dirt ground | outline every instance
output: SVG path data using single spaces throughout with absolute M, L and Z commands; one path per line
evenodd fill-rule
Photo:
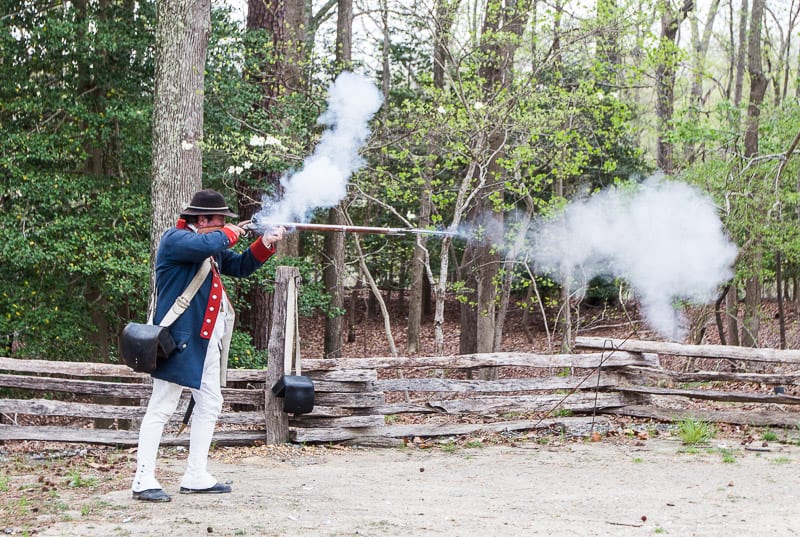
M 43 525 L 29 533 L 43 537 L 68 536 L 345 536 L 607 536 L 673 535 L 678 536 L 783 536 L 800 534 L 796 478 L 800 464 L 800 448 L 795 443 L 775 442 L 753 448 L 719 438 L 704 447 L 687 449 L 676 437 L 662 435 L 644 440 L 620 437 L 596 442 L 555 437 L 497 443 L 487 442 L 412 444 L 401 448 L 291 447 L 279 452 L 247 448 L 217 448 L 210 469 L 221 481 L 233 483 L 233 494 L 213 496 L 177 494 L 186 453 L 168 450 L 161 459 L 160 481 L 173 496 L 172 503 L 148 504 L 132 501 L 124 470 L 105 487 L 78 487 L 59 491 L 61 512 L 42 517 Z M 24 534 L 20 529 L 8 528 L 6 534 Z

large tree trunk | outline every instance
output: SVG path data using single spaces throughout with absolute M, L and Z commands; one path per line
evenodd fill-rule
M 195 192 L 202 188 L 202 158 L 200 146 L 203 130 L 203 105 L 205 62 L 210 29 L 210 0 L 158 0 L 156 23 L 155 85 L 153 106 L 152 181 L 151 266 L 155 267 L 155 255 L 162 233 L 175 223 L 176 217 Z M 151 268 L 151 297 L 153 297 L 154 272 Z
M 759 128 L 760 110 L 767 87 L 767 79 L 762 69 L 761 46 L 761 37 L 764 14 L 765 0 L 754 0 L 750 20 L 750 33 L 748 43 L 748 71 L 750 79 L 750 92 L 747 115 L 747 123 L 744 138 L 745 156 L 751 158 L 757 156 L 759 149 Z M 746 285 L 745 306 L 743 324 L 742 346 L 757 347 L 760 323 L 762 247 L 760 241 L 755 241 L 753 247 L 754 255 L 751 261 L 753 272 Z
M 273 115 L 271 110 L 275 101 L 290 92 L 300 90 L 304 87 L 302 72 L 307 38 L 305 32 L 309 17 L 305 0 L 248 0 L 247 30 L 266 30 L 272 37 L 273 48 L 272 61 L 260 66 L 259 73 L 251 73 L 254 79 L 260 80 L 264 95 L 260 105 L 268 116 Z M 250 306 L 239 314 L 238 324 L 251 335 L 254 347 L 264 350 L 268 347 L 268 331 L 271 313 L 270 297 L 264 289 L 255 286 L 245 291 L 245 299 Z M 279 193 L 281 172 L 256 170 L 252 174 L 237 181 L 239 215 L 244 219 L 248 219 L 259 210 L 259 205 L 267 188 Z M 276 245 L 280 255 L 297 256 L 300 249 L 299 234 L 293 233 Z
M 345 233 L 326 233 L 324 239 L 323 268 L 323 280 L 326 290 L 330 297 L 330 308 L 337 312 L 343 312 L 345 304 L 342 277 L 344 268 L 345 248 Z M 324 358 L 341 358 L 342 352 L 343 329 L 345 317 L 338 313 L 334 316 L 326 316 L 324 334 Z M 341 206 L 329 209 L 328 222 L 332 225 L 345 225 L 346 221 Z
M 308 51 L 306 30 L 309 26 L 310 16 L 309 7 L 304 0 L 248 0 L 248 14 L 246 24 L 247 30 L 266 30 L 272 37 L 272 48 L 271 61 L 259 66 L 258 73 L 250 73 L 253 80 L 260 80 L 263 90 L 263 98 L 260 105 L 265 111 L 267 116 L 274 116 L 272 109 L 277 100 L 289 93 L 297 91 L 304 92 L 306 86 L 303 70 L 307 60 Z M 259 192 L 255 200 L 260 201 L 262 193 L 268 188 L 281 195 L 280 179 L 282 174 L 278 172 L 265 173 L 256 171 L 250 181 Z M 300 250 L 300 234 L 292 233 L 284 240 L 277 244 L 279 254 L 298 257 Z M 240 192 L 241 204 L 249 203 L 247 192 Z M 275 121 L 281 121 L 280 117 L 275 117 Z

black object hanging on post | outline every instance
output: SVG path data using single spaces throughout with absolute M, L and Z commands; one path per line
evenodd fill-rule
M 283 412 L 294 414 L 304 414 L 313 411 L 315 395 L 314 384 L 309 377 L 301 375 L 299 340 L 299 318 L 297 304 L 297 283 L 292 278 L 287 284 L 287 303 L 286 326 L 283 352 L 284 356 L 284 370 L 282 375 L 271 389 L 274 396 L 283 399 Z
M 275 384 L 272 388 L 272 392 L 276 397 L 283 398 L 283 411 L 288 413 L 299 414 L 310 413 L 313 409 L 314 405 L 315 393 L 313 381 L 309 377 L 300 375 L 283 375 Z

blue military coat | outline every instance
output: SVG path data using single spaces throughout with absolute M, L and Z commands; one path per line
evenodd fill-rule
M 266 247 L 259 237 L 242 255 L 230 250 L 237 238 L 233 233 L 223 230 L 200 234 L 186 228 L 185 221 L 179 220 L 176 227 L 168 229 L 163 235 L 157 252 L 156 265 L 157 304 L 154 320 L 156 324 L 165 316 L 178 296 L 184 291 L 207 258 L 213 256 L 221 274 L 236 277 L 246 277 L 259 268 L 274 252 L 274 246 Z M 212 294 L 212 285 L 218 283 L 221 290 L 221 282 L 213 269 L 195 295 L 186 311 L 169 327 L 178 349 L 167 359 L 160 361 L 156 370 L 151 373 L 153 377 L 191 388 L 200 388 L 204 362 L 209 342 L 209 333 L 206 324 L 213 324 L 217 314 L 209 315 L 209 309 L 214 310 L 213 303 L 219 304 L 217 290 Z

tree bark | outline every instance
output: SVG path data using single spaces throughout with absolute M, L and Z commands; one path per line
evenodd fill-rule
M 734 91 L 733 102 L 736 107 L 740 104 L 743 93 L 744 79 L 747 62 L 747 42 L 748 0 L 742 0 L 739 19 L 739 29 L 738 38 L 739 50 L 736 59 L 736 65 Z
M 260 81 L 264 92 L 260 105 L 268 117 L 273 115 L 272 108 L 277 100 L 288 93 L 301 90 L 304 86 L 302 73 L 306 51 L 306 32 L 309 15 L 305 0 L 248 0 L 247 30 L 265 30 L 272 36 L 273 52 L 270 56 L 273 60 L 261 65 L 257 73 L 249 73 L 252 78 Z M 265 350 L 268 345 L 268 328 L 270 324 L 271 303 L 268 293 L 261 286 L 253 286 L 245 291 L 245 299 L 251 307 L 239 314 L 239 325 L 251 335 L 254 347 Z M 249 177 L 244 177 L 236 182 L 239 212 L 242 219 L 248 219 L 259 210 L 261 201 L 267 188 L 280 194 L 280 179 L 283 172 L 255 170 Z M 299 242 L 300 234 L 292 233 L 277 245 L 279 255 L 299 256 L 300 246 Z
M 783 263 L 781 254 L 779 251 L 775 253 L 776 275 L 776 290 L 778 310 L 779 330 L 779 341 L 780 349 L 786 349 L 786 327 L 784 301 L 782 265 Z
M 622 60 L 619 41 L 621 25 L 620 16 L 620 10 L 616 0 L 597 0 L 597 8 L 598 31 L 596 43 L 596 54 L 598 62 L 597 73 L 597 84 L 614 92 L 620 85 L 621 71 L 620 67 Z
M 761 38 L 764 14 L 765 0 L 754 0 L 750 20 L 750 32 L 748 42 L 748 70 L 750 81 L 750 91 L 747 115 L 747 123 L 744 137 L 745 157 L 751 158 L 757 156 L 759 149 L 759 128 L 760 112 L 767 86 L 767 79 L 763 72 L 762 63 Z M 756 347 L 758 343 L 760 320 L 761 290 L 762 285 L 761 274 L 762 255 L 760 241 L 755 241 L 753 251 L 755 252 L 752 261 L 753 274 L 749 279 L 746 285 L 745 308 L 744 312 L 742 342 L 743 346 Z
M 323 280 L 326 291 L 330 297 L 330 308 L 337 314 L 325 316 L 324 343 L 324 357 L 329 358 L 338 358 L 342 356 L 342 344 L 344 324 L 344 316 L 340 314 L 345 310 L 344 289 L 342 279 L 344 269 L 345 249 L 345 233 L 325 233 L 324 240 L 323 265 Z M 343 225 L 347 223 L 340 205 L 329 210 L 328 221 L 330 225 Z
M 656 153 L 656 161 L 658 166 L 665 174 L 670 175 L 674 172 L 674 158 L 673 145 L 667 135 L 671 128 L 670 124 L 673 118 L 676 69 L 676 39 L 681 22 L 685 19 L 694 6 L 693 0 L 684 0 L 683 4 L 677 11 L 673 9 L 668 0 L 660 2 L 661 8 L 660 53 L 660 60 L 655 69 L 656 87 L 656 111 L 658 119 L 658 135 Z
M 151 262 L 150 309 L 154 308 L 154 272 L 156 252 L 162 233 L 172 225 L 185 204 L 189 202 L 193 193 L 202 188 L 202 158 L 200 146 L 203 132 L 203 103 L 206 54 L 211 25 L 209 0 L 157 0 L 156 35 L 155 85 L 153 109 L 152 172 L 152 219 L 150 236 Z
M 731 287 L 726 296 L 725 303 L 725 315 L 728 337 L 728 344 L 734 346 L 740 346 L 738 314 L 739 310 L 738 287 L 735 281 L 731 283 Z
M 416 353 L 420 347 L 420 336 L 424 303 L 425 283 L 428 279 L 427 266 L 428 266 L 427 239 L 421 235 L 417 235 L 412 261 L 412 273 L 409 300 L 409 306 L 407 326 L 407 350 L 409 354 Z M 419 226 L 424 228 L 430 224 L 431 208 L 431 187 L 429 177 L 426 173 L 425 183 L 420 196 L 420 205 Z
M 337 22 L 336 45 L 336 64 L 340 70 L 347 70 L 351 68 L 352 46 L 352 34 L 353 12 L 352 0 L 337 0 Z
M 476 168 L 476 173 L 482 175 L 474 180 L 481 186 L 476 198 L 477 202 L 470 212 L 470 221 L 483 230 L 480 237 L 468 240 L 461 266 L 464 271 L 466 287 L 471 290 L 470 296 L 461 309 L 461 329 L 460 352 L 465 354 L 475 352 L 492 352 L 495 341 L 495 300 L 496 296 L 495 281 L 501 262 L 498 245 L 503 242 L 503 213 L 494 207 L 495 199 L 503 199 L 503 170 L 500 164 L 506 139 L 500 125 L 496 125 L 492 130 L 485 134 L 485 141 L 477 143 L 485 148 L 486 162 Z M 479 68 L 479 77 L 482 82 L 485 99 L 490 103 L 510 85 L 512 77 L 512 64 L 531 4 L 528 0 L 506 4 L 498 0 L 487 0 L 480 47 L 484 59 Z M 514 102 L 508 101 L 505 106 L 513 106 Z
M 344 291 L 342 277 L 344 269 L 345 253 L 345 233 L 326 233 L 324 239 L 323 268 L 323 280 L 326 291 L 330 297 L 330 306 L 336 313 L 325 317 L 324 342 L 324 357 L 329 358 L 338 358 L 342 356 L 342 346 L 344 318 L 340 313 L 344 311 Z M 342 70 L 349 69 L 351 62 L 352 24 L 353 17 L 352 8 L 352 0 L 338 0 L 337 32 L 336 37 L 336 64 Z M 341 205 L 328 210 L 328 222 L 332 225 L 344 225 L 346 221 L 344 214 L 344 209 Z

